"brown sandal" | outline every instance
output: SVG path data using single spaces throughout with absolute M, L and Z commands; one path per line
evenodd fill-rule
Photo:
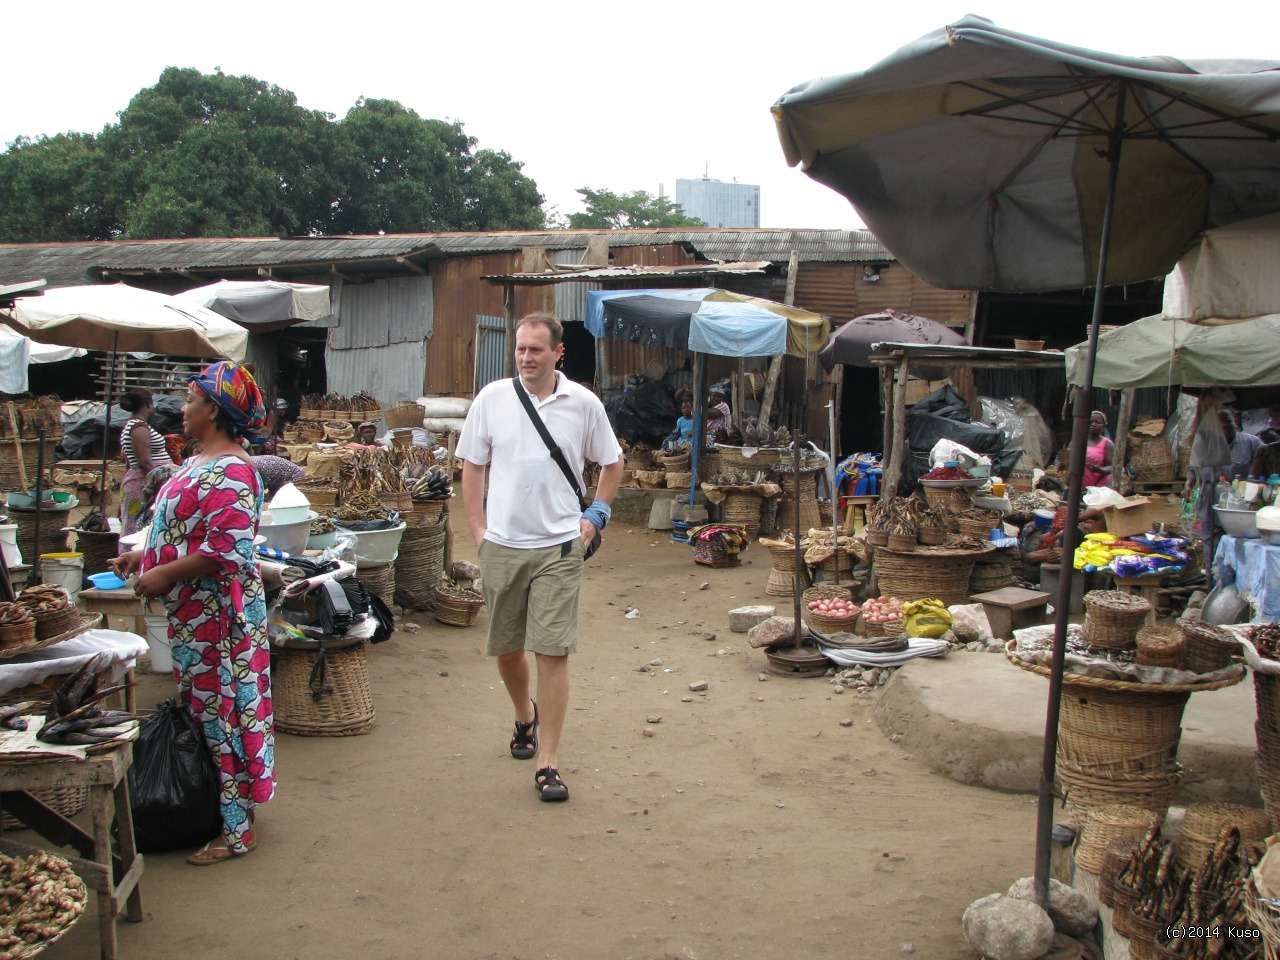
M 226 861 L 243 854 L 235 854 L 227 847 L 225 839 L 221 836 L 211 840 L 187 858 L 187 862 L 192 865 L 201 866 L 212 865 Z M 246 842 L 246 852 L 254 850 L 257 845 L 256 835 Z

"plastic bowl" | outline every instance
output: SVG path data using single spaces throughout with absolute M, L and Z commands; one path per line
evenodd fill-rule
M 259 534 L 264 537 L 263 546 L 291 555 L 301 554 L 306 548 L 311 520 L 317 515 L 305 516 L 300 520 L 289 523 L 276 523 L 272 515 L 265 513 L 259 527 Z
M 1269 545 L 1280 546 L 1280 531 L 1260 531 L 1263 537 Z
M 273 507 L 264 512 L 264 518 L 269 515 L 272 523 L 277 525 L 295 523 L 308 517 L 312 511 L 308 503 L 295 506 L 279 507 Z
M 398 555 L 398 548 L 404 532 L 407 527 L 407 522 L 402 522 L 397 526 L 389 529 L 373 531 L 340 531 L 356 538 L 356 562 L 358 567 L 394 562 Z
M 1256 515 L 1254 511 L 1248 509 L 1238 510 L 1228 509 L 1215 504 L 1213 508 L 1223 529 L 1227 535 L 1239 538 L 1256 538 L 1260 535 L 1256 520 Z
M 307 550 L 322 550 L 335 545 L 337 537 L 337 530 L 332 530 L 327 533 L 316 535 L 309 535 L 307 542 Z
M 35 506 L 35 499 L 34 495 L 17 492 L 9 492 L 6 497 L 6 501 L 9 508 L 28 509 Z
M 107 590 L 113 590 L 123 588 L 127 582 L 112 572 L 108 571 L 90 575 L 87 579 L 96 589 Z

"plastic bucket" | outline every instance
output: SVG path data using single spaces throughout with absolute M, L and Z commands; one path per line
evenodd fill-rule
M 44 583 L 62 586 L 68 593 L 72 603 L 76 602 L 84 580 L 83 554 L 79 552 L 60 552 L 40 554 L 40 567 L 41 577 Z
M 0 549 L 6 568 L 17 567 L 23 563 L 21 552 L 17 544 L 17 523 L 11 524 L 0 524 Z
M 169 620 L 167 616 L 147 614 L 145 618 L 146 624 L 146 639 L 150 648 L 151 666 L 154 673 L 172 673 L 173 663 L 170 641 L 168 636 Z

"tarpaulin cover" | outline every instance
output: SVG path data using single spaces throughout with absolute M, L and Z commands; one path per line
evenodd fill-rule
M 899 489 L 900 495 L 908 495 L 914 491 L 921 476 L 929 470 L 928 454 L 939 440 L 948 439 L 965 446 L 977 453 L 988 455 L 994 461 L 993 472 L 1001 476 L 1007 475 L 1021 456 L 1021 449 L 1005 450 L 1005 437 L 1001 430 L 971 421 L 968 405 L 960 394 L 949 385 L 934 392 L 909 409 L 906 416 L 907 424 L 906 453 Z

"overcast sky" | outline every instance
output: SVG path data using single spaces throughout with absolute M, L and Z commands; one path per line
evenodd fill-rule
M 294 92 L 302 105 L 341 116 L 362 96 L 397 100 L 424 116 L 459 120 L 482 147 L 506 149 L 538 184 L 548 203 L 565 214 L 580 210 L 575 187 L 675 192 L 675 179 L 703 177 L 761 185 L 762 226 L 850 228 L 861 225 L 845 200 L 784 164 L 768 108 L 787 89 L 805 80 L 864 69 L 913 39 L 974 11 L 1009 29 L 1111 52 L 1189 58 L 1280 58 L 1280 5 L 1234 0 L 1213 3 L 1076 0 L 1072 3 L 908 0 L 899 3 L 803 2 L 536 4 L 490 0 L 472 3 L 412 2 L 350 4 L 225 1 L 216 5 L 139 0 L 124 6 L 74 1 L 57 4 L 6 4 L 0 97 L 0 141 L 71 131 L 97 132 L 170 65 L 253 76 Z

